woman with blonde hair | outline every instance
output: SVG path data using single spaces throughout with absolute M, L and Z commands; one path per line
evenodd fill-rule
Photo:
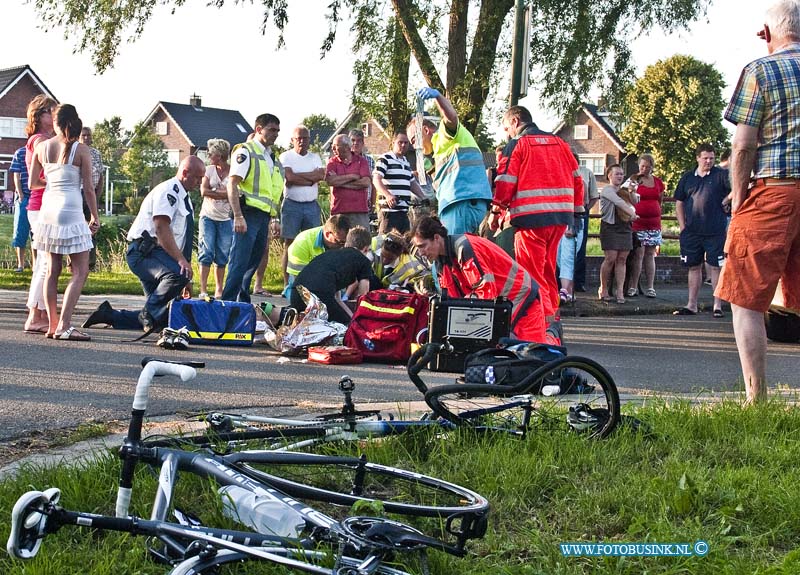
M 30 227 L 35 239 L 36 233 L 36 222 L 38 218 L 45 186 L 34 187 L 32 179 L 33 175 L 31 170 L 36 146 L 53 135 L 53 115 L 58 104 L 56 100 L 41 93 L 30 101 L 27 108 L 27 124 L 25 130 L 27 137 L 25 161 L 29 176 L 29 183 L 30 195 L 27 209 Z M 44 294 L 44 286 L 47 269 L 46 257 L 36 257 L 36 252 L 32 245 L 33 262 L 31 282 L 27 302 L 28 316 L 24 325 L 24 331 L 32 333 L 46 333 L 48 329 L 48 322 Z M 40 181 L 43 182 L 44 174 L 39 173 Z
M 202 180 L 200 189 L 203 200 L 200 213 L 198 258 L 200 273 L 200 298 L 207 297 L 207 287 L 211 264 L 215 264 L 215 298 L 221 298 L 224 284 L 225 269 L 228 263 L 233 237 L 233 228 L 230 205 L 228 201 L 227 186 L 230 168 L 229 160 L 231 144 L 223 139 L 210 139 L 207 143 L 209 165 Z
M 81 133 L 82 123 L 73 105 L 63 104 L 56 109 L 54 125 L 56 136 L 39 143 L 36 147 L 32 163 L 31 188 L 46 186 L 34 236 L 33 245 L 42 255 L 46 253 L 48 267 L 44 292 L 48 321 L 47 336 L 58 340 L 89 341 L 90 337 L 76 329 L 71 324 L 73 312 L 88 275 L 89 251 L 92 247 L 92 236 L 100 227 L 95 195 L 90 193 L 84 194 L 91 216 L 88 226 L 84 218 L 81 184 L 85 190 L 93 190 L 91 154 L 88 147 L 78 141 Z M 64 255 L 70 255 L 72 275 L 64 294 L 60 316 L 58 312 L 57 291 Z M 42 168 L 46 179 L 41 179 Z

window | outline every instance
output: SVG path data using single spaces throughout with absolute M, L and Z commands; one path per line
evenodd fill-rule
M 606 167 L 606 155 L 596 155 L 579 155 L 579 163 L 588 168 L 596 175 L 604 176 Z
M 168 124 L 165 120 L 160 122 L 156 122 L 156 134 L 159 135 L 168 135 Z
M 0 170 L 0 190 L 4 191 L 8 189 L 8 174 L 7 170 Z
M 589 125 L 574 125 L 574 140 L 584 140 L 589 139 Z
M 27 124 L 27 120 L 24 118 L 0 117 L 0 137 L 14 138 L 27 139 L 27 136 L 25 132 L 25 128 Z
M 248 133 L 244 126 L 239 123 L 235 123 L 236 127 L 238 128 L 241 133 Z
M 362 125 L 362 128 L 361 128 L 363 132 L 365 137 L 367 137 L 371 136 L 371 122 L 367 122 Z
M 198 149 L 195 155 L 206 163 L 207 163 L 209 157 L 209 153 L 207 149 Z
M 177 167 L 180 163 L 180 150 L 176 149 L 169 149 L 165 150 L 169 164 Z

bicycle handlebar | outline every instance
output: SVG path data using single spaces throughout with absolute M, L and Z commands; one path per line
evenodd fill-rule
M 123 460 L 115 509 L 116 517 L 127 517 L 131 498 L 133 478 L 138 459 L 130 453 L 132 446 L 139 444 L 144 416 L 148 405 L 149 389 L 154 377 L 169 375 L 180 377 L 183 382 L 192 380 L 196 375 L 196 368 L 201 368 L 206 365 L 201 362 L 177 362 L 152 358 L 145 358 L 141 361 L 143 367 L 138 379 L 134 396 L 132 413 L 127 436 L 120 450 L 120 456 Z
M 450 353 L 454 350 L 452 346 L 448 341 L 443 342 L 432 342 L 424 344 L 411 355 L 407 365 L 407 373 L 412 382 L 423 395 L 428 391 L 427 386 L 419 376 L 420 371 L 428 366 L 438 352 Z

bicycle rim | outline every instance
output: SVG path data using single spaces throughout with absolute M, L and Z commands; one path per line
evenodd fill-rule
M 578 357 L 567 357 L 550 363 L 532 373 L 523 384 L 512 386 L 481 384 L 459 384 L 431 388 L 424 399 L 436 414 L 461 426 L 467 426 L 480 430 L 494 430 L 520 435 L 532 432 L 577 431 L 591 437 L 605 438 L 619 422 L 620 403 L 617 390 L 612 378 L 604 368 L 592 360 Z M 543 390 L 554 394 L 543 395 Z
M 432 477 L 400 469 L 367 462 L 362 464 L 354 457 L 327 457 L 318 464 L 304 459 L 302 463 L 294 463 L 290 460 L 280 463 L 260 463 L 250 460 L 241 460 L 245 472 L 291 496 L 299 499 L 350 507 L 362 501 L 375 502 L 386 512 L 419 517 L 446 517 L 458 513 L 485 513 L 488 509 L 488 502 L 480 495 L 466 488 Z

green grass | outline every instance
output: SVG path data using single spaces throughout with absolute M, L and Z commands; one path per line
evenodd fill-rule
M 625 430 L 604 441 L 589 441 L 579 435 L 539 434 L 522 441 L 501 437 L 476 438 L 467 434 L 369 444 L 365 447 L 371 458 L 437 476 L 471 487 L 486 496 L 493 505 L 487 537 L 471 544 L 468 558 L 458 559 L 431 551 L 431 572 L 441 575 L 514 574 L 699 574 L 786 575 L 800 573 L 800 493 L 795 484 L 800 448 L 800 412 L 777 401 L 746 410 L 731 402 L 709 407 L 655 403 L 637 409 L 636 416 L 652 425 L 655 435 L 647 437 Z M 144 540 L 128 536 L 65 528 L 47 538 L 37 559 L 25 564 L 0 557 L 0 572 L 9 575 L 92 573 L 162 574 L 167 570 L 148 560 Z M 85 470 L 63 467 L 27 470 L 0 485 L 0 509 L 4 518 L 18 496 L 30 488 L 61 487 L 64 507 L 112 514 L 119 464 L 111 455 Z M 560 553 L 559 542 L 686 542 L 707 541 L 710 549 L 706 557 L 565 558 Z M 203 481 L 189 482 L 184 474 L 178 499 L 190 510 L 200 513 L 208 523 L 222 521 L 212 486 Z M 134 494 L 134 512 L 147 517 L 155 486 L 155 477 L 141 469 Z M 0 539 L 7 537 L 8 523 L 0 523 Z
M 142 293 L 142 288 L 138 279 L 129 269 L 125 261 L 125 251 L 128 243 L 121 236 L 107 238 L 109 248 L 98 254 L 98 271 L 90 273 L 82 293 L 89 295 L 104 294 L 119 294 L 138 295 Z M 13 227 L 13 216 L 0 213 L 0 289 L 27 290 L 30 284 L 31 272 L 28 266 L 21 274 L 13 271 L 16 266 L 16 257 L 13 249 L 10 245 Z M 270 259 L 265 276 L 266 289 L 274 293 L 280 292 L 283 288 L 283 280 L 280 268 L 281 242 L 275 239 L 270 246 Z M 104 225 L 113 223 L 125 229 L 130 222 L 130 216 L 109 218 L 101 218 Z M 65 268 L 59 279 L 59 293 L 63 293 L 70 277 L 69 271 Z M 194 293 L 199 293 L 199 272 L 195 249 L 193 264 L 195 278 Z M 213 293 L 215 286 L 213 268 L 209 276 L 209 293 Z M 30 261 L 30 252 L 26 251 L 28 265 Z

